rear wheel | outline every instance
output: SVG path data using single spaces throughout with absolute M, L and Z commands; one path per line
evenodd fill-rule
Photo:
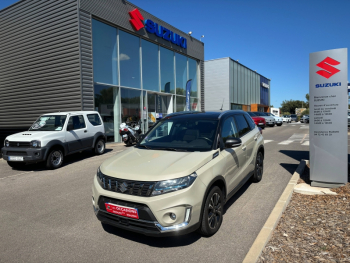
M 255 168 L 254 173 L 251 179 L 252 179 L 253 182 L 260 182 L 262 178 L 263 172 L 263 156 L 262 152 L 259 151 L 256 158 Z
M 63 162 L 63 152 L 59 149 L 52 149 L 48 155 L 46 162 L 46 167 L 50 169 L 56 169 L 62 166 Z
M 25 165 L 25 163 L 21 162 L 17 162 L 7 161 L 8 165 L 13 168 L 17 169 L 18 168 L 23 168 Z
M 99 139 L 95 144 L 95 146 L 94 150 L 96 155 L 100 155 L 104 153 L 105 149 L 105 141 L 103 139 Z
M 202 235 L 206 236 L 210 236 L 216 233 L 219 229 L 222 223 L 223 207 L 224 203 L 223 202 L 223 196 L 222 192 L 218 186 L 214 186 L 209 192 L 206 199 L 204 206 L 201 225 L 199 231 Z

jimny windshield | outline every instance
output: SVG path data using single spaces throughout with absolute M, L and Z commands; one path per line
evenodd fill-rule
M 66 115 L 45 115 L 45 116 L 38 117 L 40 118 L 30 127 L 29 131 L 61 131 L 63 128 L 65 121 L 67 117 Z
M 141 142 L 140 145 L 148 149 L 174 150 L 183 151 L 207 151 L 211 150 L 214 142 L 218 121 L 216 120 L 192 118 L 186 118 L 182 117 L 180 118 L 166 119 L 158 123 Z

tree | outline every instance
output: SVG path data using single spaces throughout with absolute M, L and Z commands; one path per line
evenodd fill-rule
M 309 108 L 309 94 L 308 92 L 305 96 L 306 100 L 306 108 Z
M 281 104 L 282 113 L 283 112 L 290 112 L 291 114 L 295 114 L 295 109 L 298 108 L 302 108 L 302 107 L 305 102 L 298 100 L 284 100 Z

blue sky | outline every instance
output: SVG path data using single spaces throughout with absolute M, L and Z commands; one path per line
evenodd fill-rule
M 309 88 L 308 66 L 310 53 L 329 49 L 342 48 L 349 48 L 350 42 L 350 0 L 291 0 L 287 1 L 275 0 L 176 0 L 168 1 L 158 0 L 129 0 L 134 4 L 185 32 L 193 31 L 192 36 L 199 39 L 201 35 L 205 35 L 203 41 L 205 45 L 205 60 L 224 57 L 230 57 L 236 60 L 266 77 L 271 79 L 271 104 L 278 108 L 283 100 L 295 99 L 304 100 Z M 15 2 L 14 0 L 0 0 L 0 9 L 5 7 Z

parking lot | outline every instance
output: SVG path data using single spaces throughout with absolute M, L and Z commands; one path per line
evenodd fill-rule
M 308 159 L 309 154 L 308 137 L 308 124 L 293 123 L 289 124 L 284 123 L 281 127 L 267 128 L 263 131 L 265 142 L 265 152 L 264 173 L 262 181 L 257 184 L 248 183 L 225 205 L 223 223 L 218 233 L 210 238 L 205 238 L 195 233 L 177 237 L 152 238 L 109 227 L 104 228 L 94 215 L 91 200 L 91 186 L 96 170 L 103 161 L 127 148 L 122 144 L 107 144 L 107 152 L 101 156 L 94 156 L 91 151 L 69 156 L 62 168 L 55 170 L 46 170 L 42 165 L 31 165 L 22 170 L 12 170 L 4 160 L 0 159 L 0 245 L 2 249 L 0 262 L 104 262 L 108 261 L 121 262 L 157 262 L 161 261 L 172 262 L 241 262 L 261 229 L 301 159 Z

